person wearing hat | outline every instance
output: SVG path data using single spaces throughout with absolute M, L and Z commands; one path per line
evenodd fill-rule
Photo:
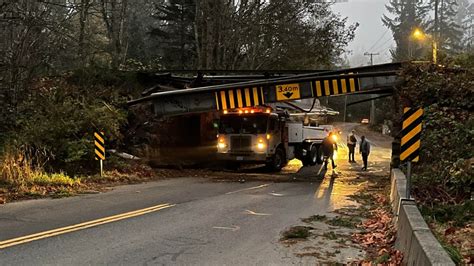
M 349 162 L 351 162 L 355 163 L 355 149 L 357 141 L 357 140 L 355 136 L 355 130 L 352 130 L 350 134 L 347 137 L 347 144 L 349 151 Z

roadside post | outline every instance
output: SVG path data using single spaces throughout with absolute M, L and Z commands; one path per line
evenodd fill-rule
M 100 172 L 101 178 L 103 175 L 103 162 L 105 159 L 105 137 L 104 132 L 94 132 L 95 153 L 95 159 L 100 161 Z
M 410 108 L 406 107 L 404 110 L 402 126 L 402 136 L 400 146 L 400 161 L 407 162 L 407 174 L 406 197 L 408 199 L 410 199 L 411 183 L 411 162 L 419 162 L 419 152 L 421 144 L 422 119 L 423 113 L 423 108 Z

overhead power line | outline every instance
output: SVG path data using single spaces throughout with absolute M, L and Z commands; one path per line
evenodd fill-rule
M 391 36 L 390 38 L 386 40 L 382 43 L 378 45 L 375 49 L 371 49 L 374 50 L 380 50 L 381 47 L 385 47 L 383 46 L 385 45 L 389 42 L 393 40 L 393 39 Z
M 388 27 L 385 31 L 377 40 L 368 50 L 372 50 L 377 44 L 381 39 L 382 41 L 382 39 L 386 34 L 388 31 Z

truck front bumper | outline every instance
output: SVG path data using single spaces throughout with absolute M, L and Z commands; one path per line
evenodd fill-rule
M 217 155 L 217 159 L 223 161 L 248 162 L 246 163 L 264 163 L 270 160 L 265 153 L 250 153 L 246 154 L 226 153 L 218 153 Z

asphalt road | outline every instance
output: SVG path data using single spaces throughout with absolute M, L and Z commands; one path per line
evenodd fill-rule
M 13 245 L 0 249 L 0 265 L 78 265 L 91 264 L 192 265 L 263 265 L 314 264 L 314 258 L 298 257 L 279 243 L 281 232 L 286 228 L 299 222 L 301 218 L 316 214 L 325 214 L 336 208 L 351 206 L 351 202 L 345 199 L 354 191 L 341 189 L 335 194 L 331 186 L 321 186 L 330 178 L 327 174 L 325 179 L 313 178 L 307 182 L 270 183 L 266 182 L 213 182 L 200 178 L 181 178 L 119 187 L 108 193 L 92 194 L 69 198 L 36 200 L 11 203 L 0 207 L 0 248 L 6 240 L 18 238 Z M 146 212 L 129 214 L 115 221 L 111 219 L 88 228 L 79 227 L 68 232 L 65 227 L 146 208 L 168 203 L 165 207 Z M 39 240 L 22 242 L 20 237 L 63 227 L 64 232 L 43 234 Z M 316 177 L 320 166 L 300 170 L 303 175 Z

